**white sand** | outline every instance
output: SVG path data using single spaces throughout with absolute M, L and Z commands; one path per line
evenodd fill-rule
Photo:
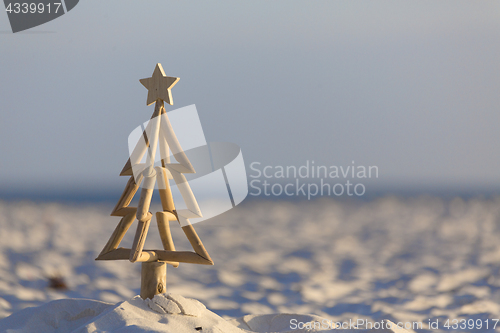
M 384 198 L 370 202 L 355 204 L 346 204 L 331 200 L 299 203 L 273 202 L 252 202 L 244 204 L 214 219 L 194 225 L 215 262 L 212 267 L 184 264 L 177 268 L 168 267 L 167 291 L 200 300 L 211 310 L 224 318 L 277 313 L 307 313 L 338 321 L 361 318 L 377 321 L 385 319 L 395 321 L 423 321 L 425 330 L 429 318 L 443 323 L 447 319 L 497 319 L 500 312 L 500 199 L 443 200 L 438 198 L 397 199 Z M 130 299 L 139 293 L 140 265 L 126 262 L 95 262 L 94 259 L 108 239 L 119 219 L 108 216 L 113 204 L 84 207 L 56 204 L 10 203 L 0 202 L 0 318 L 30 306 L 37 306 L 52 300 L 64 298 L 88 298 L 114 304 Z M 61 274 L 70 290 L 58 291 L 47 289 L 47 276 Z M 190 249 L 179 227 L 173 225 L 173 237 L 178 249 Z M 162 247 L 153 221 L 145 248 Z M 131 232 L 125 240 L 125 246 L 131 244 Z M 446 332 L 441 326 L 436 332 Z

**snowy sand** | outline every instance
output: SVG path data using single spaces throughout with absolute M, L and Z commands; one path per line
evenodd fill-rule
M 340 322 L 362 318 L 373 322 L 388 319 L 394 322 L 421 322 L 425 332 L 429 320 L 439 323 L 439 333 L 448 319 L 472 319 L 477 332 L 500 332 L 500 325 L 493 330 L 494 319 L 500 317 L 500 199 L 445 200 L 429 197 L 406 199 L 388 197 L 366 202 L 350 203 L 327 200 L 297 203 L 283 202 L 248 202 L 214 219 L 194 225 L 215 263 L 212 267 L 184 264 L 177 268 L 168 267 L 166 291 L 200 300 L 208 309 L 225 318 L 251 314 L 292 313 L 312 314 Z M 30 306 L 37 306 L 52 300 L 66 298 L 83 298 L 99 300 L 112 304 L 130 300 L 139 293 L 140 265 L 123 261 L 99 262 L 94 261 L 120 219 L 108 216 L 113 204 L 88 205 L 84 206 L 25 202 L 0 202 L 0 318 Z M 62 276 L 69 289 L 57 290 L 47 288 L 48 277 Z M 173 236 L 177 249 L 190 249 L 180 229 L 173 225 Z M 161 248 L 154 221 L 145 248 Z M 132 227 L 122 245 L 131 245 Z

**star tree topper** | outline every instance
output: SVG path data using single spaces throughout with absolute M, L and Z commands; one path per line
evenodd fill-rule
M 139 80 L 141 84 L 148 89 L 147 103 L 148 107 L 159 99 L 171 105 L 173 105 L 171 90 L 180 79 L 180 78 L 166 76 L 161 64 L 157 63 L 154 71 L 152 77 Z

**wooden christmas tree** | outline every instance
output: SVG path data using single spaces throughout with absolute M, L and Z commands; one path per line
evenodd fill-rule
M 164 108 L 164 102 L 173 105 L 171 89 L 180 79 L 166 76 L 161 65 L 158 62 L 151 78 L 139 80 L 148 90 L 147 105 L 155 104 L 155 110 L 120 175 L 130 177 L 123 194 L 110 215 L 122 217 L 118 225 L 96 260 L 125 260 L 142 263 L 141 276 L 141 297 L 145 299 L 166 291 L 166 264 L 178 267 L 179 262 L 209 265 L 214 264 L 188 218 L 202 217 L 198 204 L 183 173 L 195 173 L 194 169 L 179 143 Z M 144 250 L 144 245 L 152 217 L 149 210 L 156 183 L 162 204 L 162 211 L 156 212 L 157 224 L 164 250 Z M 176 251 L 170 231 L 169 221 L 179 222 L 194 251 Z M 178 187 L 186 204 L 187 209 L 176 211 L 168 179 L 173 179 Z M 118 247 L 125 234 L 136 219 L 138 222 L 135 237 L 131 249 Z M 142 187 L 137 208 L 128 206 L 142 183 Z M 155 166 L 155 156 L 159 145 L 161 165 Z M 170 150 L 178 163 L 170 163 Z M 140 163 L 146 153 L 146 163 Z

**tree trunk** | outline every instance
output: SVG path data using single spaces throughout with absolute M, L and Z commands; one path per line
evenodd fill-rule
M 166 292 L 166 268 L 167 264 L 164 262 L 143 262 L 141 269 L 141 288 L 140 295 L 143 300 L 148 298 L 152 299 L 154 295 Z

